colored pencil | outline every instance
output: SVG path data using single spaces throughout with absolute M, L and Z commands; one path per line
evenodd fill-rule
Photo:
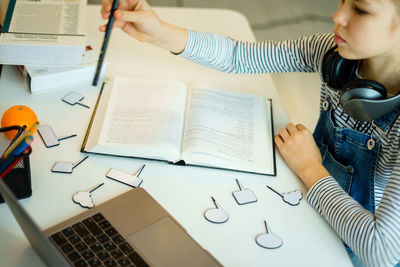
M 6 159 L 19 144 L 30 135 L 30 133 L 37 129 L 39 125 L 38 121 L 37 123 L 33 124 L 32 127 L 23 133 L 8 147 L 4 153 L 1 158 L 4 159 Z
M 0 179 L 5 177 L 23 158 L 23 156 L 19 156 L 21 157 L 17 157 L 14 161 L 10 162 L 12 163 L 2 171 L 0 173 Z M 25 148 L 25 150 L 20 154 L 26 153 L 29 149 L 30 146 L 29 146 Z

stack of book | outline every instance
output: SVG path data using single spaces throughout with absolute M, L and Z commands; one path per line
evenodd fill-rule
M 85 15 L 86 0 L 72 0 L 64 1 L 42 0 L 38 1 L 26 0 L 0 0 L 0 22 L 1 26 L 0 41 L 0 64 L 15 65 L 37 64 L 48 65 L 78 65 L 82 64 L 85 45 L 86 32 Z
M 96 48 L 93 44 L 89 43 L 86 46 L 85 53 L 83 57 L 83 64 L 78 66 L 67 66 L 45 65 L 23 65 L 17 66 L 19 71 L 23 78 L 28 88 L 32 94 L 42 93 L 56 90 L 80 84 L 91 85 L 95 74 L 99 52 L 99 48 Z M 102 67 L 99 78 L 100 81 L 105 79 L 106 70 L 108 63 L 104 63 Z
M 88 39 L 86 35 L 86 0 L 71 0 L 65 1 L 43 0 L 0 0 L 0 64 L 11 65 L 17 65 L 31 93 L 45 92 L 85 82 L 89 83 L 94 77 L 96 65 L 100 49 L 92 49 L 93 45 L 88 43 Z M 101 74 L 100 78 L 104 78 L 105 66 Z

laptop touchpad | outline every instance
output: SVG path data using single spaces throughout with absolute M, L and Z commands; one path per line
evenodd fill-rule
M 218 266 L 217 262 L 190 237 L 183 228 L 178 225 L 169 217 L 166 217 L 137 232 L 129 236 L 128 237 L 138 252 L 143 255 L 144 259 L 148 261 L 149 265 L 154 266 Z

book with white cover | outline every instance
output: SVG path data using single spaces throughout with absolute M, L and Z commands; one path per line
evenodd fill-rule
M 85 17 L 86 0 L 1 0 L 1 7 L 0 17 L 1 21 L 0 46 L 0 64 L 15 65 L 39 64 L 50 65 L 78 65 L 82 64 L 82 58 L 85 47 L 85 35 L 86 30 Z
M 100 52 L 98 47 L 88 44 L 83 58 L 83 64 L 79 66 L 69 66 L 47 65 L 24 65 L 20 70 L 29 89 L 32 94 L 42 93 L 61 89 L 78 84 L 87 84 L 89 87 L 92 83 L 93 79 L 96 70 L 98 57 Z M 100 81 L 104 80 L 107 67 L 109 62 L 105 62 L 102 66 L 101 72 L 99 78 Z
M 276 176 L 275 152 L 273 138 L 272 101 L 261 95 L 223 89 L 198 84 L 189 86 L 182 82 L 173 80 L 139 79 L 124 77 L 114 77 L 113 81 L 106 82 L 101 91 L 81 149 L 82 152 L 161 160 L 173 163 L 217 168 Z

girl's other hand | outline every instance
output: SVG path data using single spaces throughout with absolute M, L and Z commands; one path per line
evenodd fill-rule
M 278 135 L 275 136 L 275 142 L 283 158 L 291 170 L 302 179 L 306 186 L 309 188 L 320 179 L 329 175 L 328 171 L 323 166 L 320 152 L 315 142 L 311 132 L 301 124 L 294 125 L 293 123 L 288 123 L 286 127 L 280 130 Z

